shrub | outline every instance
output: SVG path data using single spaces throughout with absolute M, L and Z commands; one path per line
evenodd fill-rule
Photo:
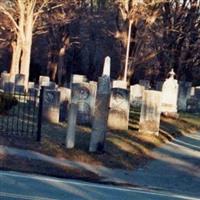
M 10 110 L 13 106 L 17 105 L 18 102 L 16 98 L 11 94 L 6 94 L 2 92 L 0 92 L 0 114 L 5 113 Z

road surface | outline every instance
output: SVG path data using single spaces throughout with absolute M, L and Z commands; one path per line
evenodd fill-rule
M 186 196 L 176 193 L 172 193 L 168 191 L 159 191 L 142 188 L 119 187 L 100 184 L 91 183 L 80 181 L 71 180 L 55 178 L 44 176 L 27 174 L 25 173 L 14 172 L 0 171 L 0 200 L 16 200 L 20 199 L 24 200 L 28 199 L 47 200 L 51 200 L 55 199 L 62 200 L 113 200 L 111 199 L 118 200 L 179 200 L 183 199 L 188 200 L 196 200 L 200 199 L 190 196 Z

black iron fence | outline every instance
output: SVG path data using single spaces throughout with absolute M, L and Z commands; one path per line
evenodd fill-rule
M 36 139 L 34 140 L 40 141 L 41 137 L 42 105 L 42 96 L 38 90 L 34 89 L 33 90 L 28 92 L 29 93 L 16 93 L 12 94 L 8 93 L 1 93 L 2 97 L 0 103 L 0 105 L 5 108 L 2 108 L 0 114 L 0 134 L 4 134 L 10 136 L 22 137 L 27 138 Z M 42 91 L 41 94 L 43 94 Z

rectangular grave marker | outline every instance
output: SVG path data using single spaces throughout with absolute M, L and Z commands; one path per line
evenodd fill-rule
M 43 103 L 43 115 L 44 119 L 45 119 L 50 122 L 54 123 L 58 123 L 59 121 L 60 102 L 60 92 L 58 91 L 46 89 L 44 90 Z
M 129 100 L 130 99 L 129 95 L 129 91 L 125 89 L 119 88 L 112 88 L 111 92 L 110 107 L 109 115 L 108 120 L 108 127 L 111 129 L 115 130 L 126 131 L 128 130 L 129 114 L 130 105 Z
M 83 83 L 73 83 L 72 86 L 71 103 L 74 103 L 78 105 L 77 123 L 80 124 L 87 125 L 91 124 L 92 118 L 94 111 L 94 106 L 96 90 L 96 89 L 94 85 L 95 84 L 85 83 L 81 82 Z
M 160 120 L 161 106 L 161 92 L 157 91 L 145 90 L 144 93 L 141 111 L 139 125 L 139 132 L 142 133 L 153 134 L 158 135 L 159 133 Z

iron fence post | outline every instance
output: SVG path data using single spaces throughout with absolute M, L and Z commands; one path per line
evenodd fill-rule
M 40 141 L 41 139 L 41 134 L 42 122 L 42 118 L 43 104 L 44 91 L 44 87 L 42 85 L 42 88 L 40 89 L 39 104 L 38 117 L 38 121 L 37 125 L 38 123 L 37 132 L 37 141 Z

